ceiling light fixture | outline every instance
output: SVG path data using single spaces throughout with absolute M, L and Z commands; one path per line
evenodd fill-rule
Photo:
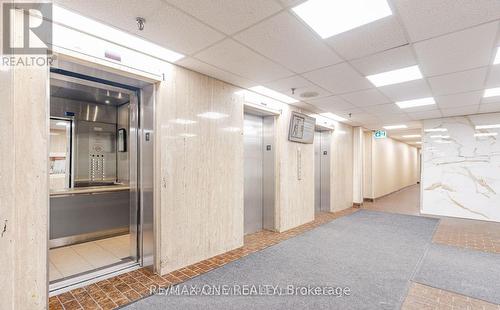
M 418 142 L 412 142 L 415 144 L 422 144 L 422 142 L 420 141 L 416 141 Z
M 337 121 L 342 122 L 347 122 L 348 120 L 335 114 L 330 112 L 328 112 L 319 114 L 320 115 L 327 118 Z
M 401 83 L 414 80 L 422 79 L 423 77 L 418 65 L 413 66 L 395 70 L 372 75 L 365 77 L 377 87 Z
M 484 98 L 495 97 L 500 96 L 500 87 L 496 88 L 494 88 L 486 89 L 483 96 Z
M 500 128 L 500 124 L 492 124 L 490 125 L 479 125 L 475 126 L 475 129 L 493 129 Z
M 493 133 L 475 133 L 474 136 L 477 137 L 487 137 L 496 136 L 499 134 L 495 132 L 491 132 Z
M 386 0 L 309 0 L 293 8 L 293 12 L 299 16 L 306 23 L 317 33 L 324 39 L 347 31 L 372 22 L 385 17 L 392 15 L 392 12 Z
M 224 118 L 229 117 L 229 115 L 221 113 L 215 112 L 206 112 L 204 113 L 198 114 L 197 116 L 202 118 L 211 119 L 220 119 Z
M 430 137 L 434 139 L 447 139 L 451 137 L 448 135 L 431 135 Z
M 404 135 L 401 137 L 406 138 L 418 138 L 422 136 L 419 134 L 413 134 L 411 135 Z
M 250 88 L 250 90 L 260 94 L 280 101 L 285 103 L 290 104 L 298 102 L 299 101 L 295 99 L 270 89 L 263 86 L 257 86 Z
M 497 48 L 497 52 L 495 57 L 493 65 L 494 64 L 499 64 L 500 62 L 500 48 Z
M 444 132 L 448 131 L 447 128 L 428 128 L 430 129 L 426 129 L 423 131 L 428 132 Z
M 433 97 L 429 97 L 427 98 L 423 98 L 410 100 L 397 102 L 395 103 L 402 109 L 431 105 L 435 105 L 435 101 Z
M 401 124 L 403 125 L 393 125 L 383 126 L 384 129 L 388 130 L 403 129 L 408 128 L 407 125 Z

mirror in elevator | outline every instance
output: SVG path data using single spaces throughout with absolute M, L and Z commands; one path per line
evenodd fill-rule
M 137 261 L 137 173 L 137 151 L 134 133 L 137 133 L 137 117 L 138 101 L 137 92 L 88 80 L 52 73 L 50 87 L 50 152 L 49 156 L 50 170 L 49 176 L 50 180 L 49 258 L 50 264 L 49 276 L 51 283 L 70 279 L 108 267 Z

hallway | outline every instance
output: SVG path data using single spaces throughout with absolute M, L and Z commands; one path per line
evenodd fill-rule
M 103 310 L 113 304 L 123 305 L 149 295 L 150 285 L 155 284 L 161 287 L 176 285 L 216 286 L 225 284 L 236 285 L 294 284 L 301 285 L 300 281 L 327 285 L 348 286 L 353 294 L 349 296 L 338 297 L 334 301 L 334 309 L 357 309 L 361 305 L 372 304 L 371 308 L 408 309 L 500 309 L 498 297 L 498 271 L 490 266 L 500 264 L 500 224 L 458 219 L 407 215 L 403 213 L 416 213 L 415 207 L 420 192 L 417 185 L 364 205 L 363 209 L 352 209 L 338 213 L 319 213 L 315 221 L 283 233 L 264 231 L 246 236 L 244 247 L 182 269 L 161 277 L 155 276 L 145 268 L 51 298 L 51 309 L 92 309 L 100 306 Z M 146 298 L 126 307 L 126 309 L 163 309 L 167 307 L 194 309 L 202 304 L 222 309 L 229 304 L 233 308 L 241 302 L 248 308 L 245 297 L 231 296 L 220 297 L 202 296 L 156 296 Z M 253 308 L 284 309 L 288 303 L 300 304 L 303 310 L 310 307 L 332 309 L 332 301 L 325 297 L 311 298 L 296 296 L 273 298 L 260 296 L 252 299 Z M 226 298 L 232 298 L 228 304 Z

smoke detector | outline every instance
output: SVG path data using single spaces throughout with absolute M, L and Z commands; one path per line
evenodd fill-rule
M 304 92 L 300 94 L 300 97 L 305 98 L 313 98 L 318 96 L 319 94 L 318 92 L 310 91 L 306 92 Z

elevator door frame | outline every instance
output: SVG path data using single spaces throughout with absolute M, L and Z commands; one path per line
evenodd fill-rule
M 155 84 L 147 84 L 142 87 L 131 86 L 107 79 L 97 78 L 88 74 L 94 74 L 114 77 L 119 75 L 75 64 L 75 72 L 62 69 L 51 68 L 50 78 L 57 78 L 79 83 L 96 86 L 101 88 L 118 89 L 134 94 L 131 98 L 130 104 L 131 106 L 129 132 L 130 139 L 127 148 L 134 151 L 130 153 L 130 202 L 132 206 L 130 217 L 131 251 L 135 258 L 133 262 L 125 263 L 90 271 L 52 284 L 48 283 L 50 295 L 54 295 L 67 290 L 72 287 L 83 285 L 99 279 L 104 279 L 125 271 L 136 269 L 143 266 L 153 265 L 153 248 L 154 244 L 153 221 L 153 178 L 154 122 Z M 85 69 L 80 72 L 81 67 Z
M 314 143 L 315 153 L 315 207 L 314 205 L 315 212 L 330 212 L 331 190 L 330 178 L 331 170 L 331 131 L 321 130 L 316 130 Z
M 262 214 L 261 219 L 262 221 L 261 230 L 265 230 L 276 231 L 275 212 L 276 175 L 276 145 L 275 141 L 276 133 L 276 114 L 265 111 L 256 110 L 255 108 L 247 108 L 245 105 L 244 119 L 246 115 L 253 117 L 258 117 L 262 119 L 262 173 L 262 204 Z M 245 226 L 244 228 L 245 234 L 247 234 Z M 244 209 L 247 207 L 244 203 Z M 243 158 L 247 158 L 245 154 Z M 244 227 L 245 225 L 245 218 L 244 220 Z

